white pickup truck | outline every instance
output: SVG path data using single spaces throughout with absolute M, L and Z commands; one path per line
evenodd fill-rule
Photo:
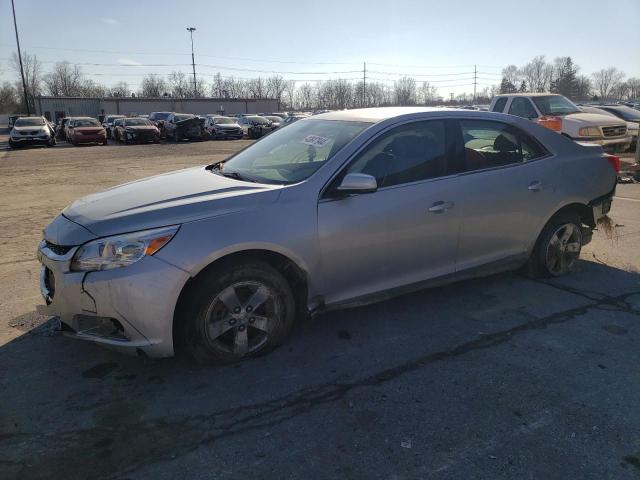
M 577 141 L 597 144 L 602 146 L 606 151 L 621 152 L 627 150 L 631 143 L 631 136 L 628 135 L 626 122 L 611 116 L 582 112 L 579 107 L 562 95 L 543 93 L 519 93 L 498 95 L 493 98 L 489 110 L 495 112 L 505 113 L 518 116 L 532 120 L 547 126 L 553 124 L 560 133 Z

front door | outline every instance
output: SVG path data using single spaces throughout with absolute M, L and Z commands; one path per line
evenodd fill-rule
M 364 173 L 374 176 L 378 184 L 377 192 L 342 197 L 333 194 L 331 187 L 318 204 L 318 228 L 322 277 L 326 303 L 333 303 L 403 286 L 454 272 L 459 228 L 458 176 L 446 176 L 447 139 L 445 135 L 445 122 L 434 120 L 408 123 L 392 129 L 373 140 L 348 166 L 336 180 L 334 187 L 346 173 Z

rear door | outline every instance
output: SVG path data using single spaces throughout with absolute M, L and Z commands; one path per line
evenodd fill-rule
M 322 278 L 327 303 L 332 303 L 402 286 L 454 272 L 459 224 L 458 176 L 446 176 L 446 163 L 449 150 L 445 121 L 433 120 L 408 123 L 394 128 L 380 135 L 359 153 L 334 181 L 318 204 L 318 225 Z M 347 173 L 365 173 L 375 177 L 379 187 L 376 192 L 342 197 L 332 194 L 332 190 Z
M 529 256 L 529 250 L 539 233 L 538 229 L 547 214 L 555 208 L 559 201 L 555 186 L 553 158 L 539 143 L 515 127 L 501 122 L 481 120 L 457 120 L 459 138 L 464 146 L 464 166 L 460 178 L 460 188 L 462 195 L 461 225 L 457 267 L 459 271 L 495 262 L 518 261 Z

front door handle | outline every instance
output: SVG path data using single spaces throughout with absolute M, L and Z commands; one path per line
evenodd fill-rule
M 535 192 L 537 192 L 541 191 L 543 187 L 541 182 L 539 181 L 534 181 L 530 183 L 528 187 L 528 190 Z
M 443 213 L 450 209 L 454 206 L 454 203 L 449 201 L 445 202 L 446 201 L 438 201 L 434 203 L 433 203 L 431 207 L 428 209 L 429 212 L 439 214 L 439 213 Z

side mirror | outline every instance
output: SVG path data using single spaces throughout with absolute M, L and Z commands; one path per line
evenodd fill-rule
M 337 191 L 344 194 L 374 193 L 377 189 L 377 180 L 372 176 L 367 174 L 357 173 L 350 173 L 345 176 L 340 184 L 337 188 Z

